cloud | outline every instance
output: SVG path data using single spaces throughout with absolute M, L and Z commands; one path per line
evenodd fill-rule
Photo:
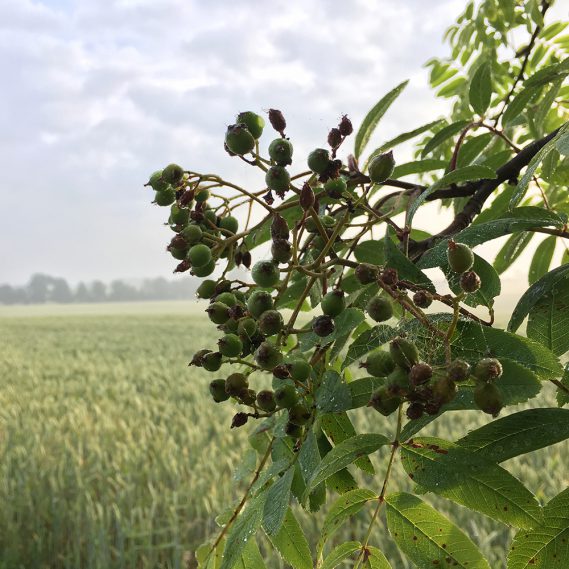
M 34 271 L 57 273 L 72 279 L 135 277 L 169 273 L 173 265 L 163 251 L 170 234 L 162 225 L 166 212 L 150 205 L 151 195 L 142 186 L 150 172 L 173 160 L 202 170 L 214 170 L 248 184 L 260 183 L 263 178 L 224 153 L 222 143 L 225 128 L 239 110 L 278 107 L 285 112 L 297 156 L 324 142 L 327 131 L 346 112 L 358 123 L 379 97 L 408 76 L 412 83 L 384 120 L 375 142 L 429 121 L 446 108 L 429 93 L 422 65 L 427 56 L 445 53 L 439 38 L 463 5 L 457 0 L 392 2 L 364 0 L 341 4 L 319 0 L 266 2 L 111 0 L 5 0 L 0 8 L 0 65 L 3 71 L 0 112 L 0 171 L 0 207 L 2 281 L 22 282 Z

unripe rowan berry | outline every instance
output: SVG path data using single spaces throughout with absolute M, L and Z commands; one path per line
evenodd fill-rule
M 268 188 L 276 192 L 277 194 L 281 195 L 289 189 L 290 185 L 290 175 L 284 166 L 271 166 L 265 174 L 265 182 Z
M 335 328 L 334 321 L 330 316 L 326 315 L 322 315 L 315 318 L 312 323 L 312 329 L 314 333 L 320 337 L 324 337 L 328 336 L 334 332 Z
M 187 248 L 180 248 L 172 247 L 171 244 L 168 248 L 169 253 L 176 259 L 180 260 L 184 260 L 186 258 L 187 252 Z
M 460 285 L 463 291 L 467 293 L 473 293 L 479 290 L 481 286 L 481 280 L 479 276 L 476 272 L 472 271 L 466 271 L 460 275 Z
M 169 223 L 173 225 L 186 225 L 189 220 L 189 210 L 180 208 L 176 203 L 171 206 L 171 211 L 169 219 Z
M 149 182 L 145 185 L 149 185 L 153 190 L 158 191 L 162 191 L 168 188 L 168 183 L 162 179 L 162 170 L 158 170 L 153 173 L 150 177 Z
M 176 195 L 175 190 L 169 187 L 167 189 L 156 192 L 154 202 L 155 203 L 160 206 L 168 206 L 172 204 L 176 199 Z
M 305 425 L 310 420 L 311 416 L 311 412 L 307 405 L 301 402 L 294 405 L 293 407 L 289 408 L 289 422 L 301 426 Z
M 235 306 L 237 301 L 235 295 L 229 292 L 222 292 L 215 297 L 215 301 L 217 302 L 221 302 L 229 307 L 231 307 Z
M 246 111 L 238 114 L 236 118 L 236 124 L 244 124 L 248 130 L 255 139 L 259 139 L 261 137 L 265 124 L 265 120 L 260 116 L 255 113 L 250 111 Z
M 202 367 L 203 365 L 204 356 L 212 351 L 207 349 L 202 349 L 197 352 L 193 355 L 192 359 L 189 365 L 193 365 L 197 367 Z
M 324 185 L 324 189 L 329 197 L 333 199 L 340 199 L 347 190 L 347 183 L 344 177 L 339 177 L 337 178 L 329 179 Z
M 302 382 L 309 378 L 312 370 L 312 368 L 309 363 L 304 360 L 300 359 L 295 359 L 290 365 L 290 375 L 294 380 Z
M 474 400 L 477 406 L 483 411 L 494 416 L 498 415 L 503 407 L 503 398 L 501 392 L 494 383 L 483 383 L 476 386 L 473 393 Z
M 212 258 L 212 260 L 204 265 L 198 267 L 192 266 L 192 274 L 197 277 L 205 277 L 210 275 L 214 272 L 215 268 L 215 262 Z
M 288 384 L 283 386 L 276 389 L 274 394 L 277 405 L 281 408 L 285 408 L 290 409 L 297 403 L 298 399 L 298 395 L 295 388 L 291 385 Z
M 230 318 L 229 311 L 229 307 L 221 302 L 213 302 L 207 307 L 206 311 L 211 321 L 216 324 L 223 324 Z
M 183 178 L 184 174 L 183 168 L 176 164 L 172 163 L 165 167 L 162 173 L 162 178 L 165 182 L 169 184 L 174 185 L 178 184 Z
M 240 402 L 245 405 L 252 406 L 256 401 L 256 395 L 257 395 L 255 391 L 251 389 L 245 389 L 240 393 L 239 398 Z
M 323 313 L 331 317 L 335 317 L 339 315 L 345 308 L 345 296 L 343 291 L 339 290 L 334 290 L 329 292 L 322 298 L 321 303 L 321 308 Z
M 255 352 L 255 360 L 258 366 L 266 370 L 271 370 L 282 362 L 283 356 L 281 352 L 272 344 L 268 342 L 262 342 Z
M 238 221 L 235 217 L 231 216 L 226 216 L 219 219 L 219 227 L 233 234 L 236 234 L 238 230 L 238 225 L 239 227 Z
M 387 387 L 391 393 L 404 395 L 411 389 L 411 385 L 409 377 L 409 371 L 397 365 L 396 365 L 395 369 L 387 376 L 386 383 Z
M 378 295 L 370 298 L 366 306 L 366 311 L 373 320 L 377 322 L 383 322 L 390 319 L 393 315 L 393 307 L 390 301 L 382 296 Z
M 471 269 L 474 263 L 474 255 L 471 249 L 466 244 L 457 243 L 449 239 L 448 244 L 447 257 L 450 268 L 457 273 L 463 273 Z
M 252 292 L 247 302 L 247 307 L 251 315 L 255 318 L 259 318 L 262 314 L 264 312 L 273 308 L 273 300 L 269 292 L 257 290 Z
M 398 337 L 390 342 L 390 353 L 392 358 L 397 365 L 408 370 L 414 365 L 419 362 L 419 352 L 416 345 L 412 342 L 402 337 Z
M 471 369 L 469 364 L 465 361 L 460 359 L 454 359 L 450 364 L 447 369 L 447 374 L 450 379 L 456 382 L 461 382 L 466 380 L 469 378 Z
M 257 324 L 253 318 L 244 318 L 239 320 L 237 329 L 238 333 L 241 338 L 245 337 L 251 339 L 257 332 Z
M 194 224 L 190 224 L 181 231 L 180 235 L 190 244 L 195 244 L 202 240 L 203 235 L 203 231 L 198 225 Z
M 275 162 L 279 166 L 285 166 L 292 163 L 293 148 L 292 143 L 288 140 L 283 138 L 279 138 L 274 140 L 270 143 L 268 151 L 270 159 Z
M 374 183 L 384 183 L 392 174 L 395 166 L 395 162 L 392 151 L 390 151 L 384 154 L 381 154 L 373 158 L 370 163 L 368 169 L 370 180 Z
M 327 169 L 330 162 L 330 155 L 328 150 L 319 148 L 311 152 L 308 156 L 307 164 L 310 170 L 317 174 L 323 174 Z
M 370 284 L 377 281 L 378 275 L 378 270 L 376 266 L 364 263 L 360 263 L 355 269 L 354 273 L 357 280 L 363 285 Z
M 413 301 L 416 306 L 420 308 L 427 308 L 431 305 L 433 301 L 433 297 L 431 293 L 427 291 L 421 291 L 423 290 L 415 292 L 413 296 Z
M 203 356 L 203 361 L 202 365 L 204 369 L 210 372 L 218 371 L 221 366 L 222 362 L 222 354 L 219 352 L 210 352 Z
M 292 244 L 285 239 L 276 239 L 272 241 L 271 251 L 272 257 L 275 262 L 280 263 L 285 263 L 289 262 L 292 256 Z
M 395 370 L 395 363 L 389 353 L 379 348 L 370 353 L 366 361 L 363 365 L 369 374 L 375 377 L 386 377 Z
M 261 287 L 265 288 L 272 287 L 279 281 L 279 277 L 280 275 L 278 267 L 273 261 L 259 261 L 252 267 L 251 275 L 255 283 Z
M 457 388 L 455 382 L 449 378 L 445 376 L 439 378 L 434 382 L 432 386 L 433 392 L 433 396 L 436 401 L 442 405 L 446 404 L 452 401 L 455 397 L 457 392 Z
M 241 353 L 242 349 L 242 343 L 240 339 L 237 335 L 233 334 L 225 334 L 218 342 L 219 350 L 221 354 L 227 357 L 236 357 Z
M 225 379 L 216 379 L 211 382 L 209 386 L 209 390 L 215 402 L 222 402 L 227 400 L 230 396 L 226 393 L 225 388 Z
M 202 267 L 208 264 L 212 259 L 211 250 L 206 245 L 202 244 L 197 244 L 192 246 L 188 252 L 188 258 L 192 265 L 192 267 Z
M 258 321 L 258 325 L 260 332 L 266 336 L 270 336 L 279 333 L 282 329 L 284 325 L 283 317 L 279 311 L 275 310 L 267 310 L 260 316 Z
M 263 390 L 258 393 L 256 399 L 257 404 L 260 409 L 264 411 L 271 412 L 275 410 L 277 405 L 276 402 L 275 397 L 273 392 L 269 390 Z
M 225 388 L 226 392 L 231 396 L 237 397 L 243 390 L 248 389 L 248 379 L 244 374 L 240 373 L 232 373 L 226 378 L 225 383 Z
M 418 402 L 412 402 L 408 407 L 406 413 L 407 417 L 411 420 L 415 420 L 420 418 L 423 414 L 424 410 L 424 406 Z
M 417 363 L 411 367 L 409 374 L 409 378 L 413 386 L 417 386 L 426 383 L 433 376 L 433 371 L 430 365 L 426 363 Z
M 228 279 L 224 279 L 222 280 L 217 282 L 215 288 L 215 293 L 218 295 L 225 292 L 229 292 L 231 289 L 231 283 Z
M 225 137 L 225 143 L 228 149 L 235 154 L 242 155 L 249 153 L 255 148 L 255 139 L 253 136 L 245 126 L 241 124 L 234 125 L 230 125 L 227 130 Z
M 476 363 L 473 374 L 478 381 L 492 381 L 501 377 L 503 370 L 500 361 L 494 358 L 483 358 Z
M 196 202 L 196 203 L 201 204 L 205 203 L 209 198 L 210 197 L 210 193 L 208 189 L 204 188 L 198 188 L 195 193 L 194 198 Z
M 368 406 L 373 408 L 384 416 L 388 416 L 398 409 L 401 402 L 400 397 L 392 394 L 384 387 L 377 390 L 373 393 L 369 402 Z

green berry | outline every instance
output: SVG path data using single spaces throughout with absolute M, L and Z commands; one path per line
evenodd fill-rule
M 197 243 L 202 240 L 203 235 L 203 231 L 198 225 L 194 224 L 190 224 L 182 230 L 180 234 L 189 244 L 193 244 Z
M 463 273 L 470 270 L 474 263 L 474 255 L 471 249 L 466 245 L 449 240 L 448 244 L 447 257 L 450 268 L 457 273 Z
M 285 408 L 290 409 L 297 403 L 298 399 L 298 395 L 293 385 L 287 384 L 275 390 L 275 400 L 277 404 L 280 408 Z
M 371 298 L 366 305 L 366 310 L 369 316 L 376 322 L 383 322 L 390 319 L 393 315 L 393 307 L 390 301 L 382 296 L 378 295 Z
M 369 402 L 368 406 L 372 407 L 384 416 L 388 416 L 398 409 L 402 399 L 400 397 L 389 392 L 387 388 L 384 387 L 377 390 L 373 393 Z
M 494 383 L 484 383 L 476 386 L 473 393 L 474 400 L 477 406 L 483 411 L 493 416 L 497 416 L 503 407 L 503 398 L 501 392 Z
M 229 307 L 221 302 L 212 302 L 206 310 L 208 316 L 212 322 L 219 325 L 224 323 L 230 318 L 229 311 Z
M 213 259 L 208 263 L 199 267 L 192 267 L 192 274 L 197 277 L 205 277 L 210 275 L 214 272 L 215 268 L 215 262 Z
M 347 185 L 346 180 L 342 177 L 331 179 L 324 184 L 324 189 L 329 197 L 333 199 L 340 199 L 347 190 Z
M 289 421 L 294 424 L 301 426 L 305 425 L 310 420 L 311 416 L 311 412 L 309 408 L 306 404 L 302 403 L 297 403 L 289 409 Z
M 209 198 L 210 197 L 210 193 L 208 189 L 202 188 L 198 188 L 195 193 L 194 198 L 197 204 L 198 203 L 202 203 L 206 202 Z
M 273 308 L 273 300 L 269 292 L 265 291 L 255 290 L 250 296 L 247 302 L 247 307 L 251 315 L 255 318 L 259 318 L 262 314 L 264 312 Z
M 237 335 L 233 334 L 227 334 L 218 341 L 219 350 L 221 354 L 227 357 L 236 357 L 241 353 L 242 349 L 242 343 L 240 339 Z
M 175 185 L 182 181 L 184 174 L 183 168 L 181 166 L 172 163 L 165 167 L 162 173 L 162 178 L 166 183 L 170 184 Z
M 279 281 L 280 273 L 277 265 L 271 261 L 259 261 L 252 267 L 252 278 L 256 284 L 264 288 L 272 287 Z
M 270 143 L 268 151 L 270 159 L 280 166 L 285 166 L 292 163 L 293 146 L 289 140 L 280 138 L 274 140 Z
M 456 359 L 451 362 L 447 369 L 447 374 L 450 379 L 456 382 L 461 382 L 466 380 L 469 378 L 471 369 L 469 364 L 465 361 L 460 359 Z
M 209 352 L 203 356 L 202 361 L 202 367 L 207 371 L 212 372 L 217 371 L 221 367 L 222 361 L 222 354 L 219 352 Z
M 289 371 L 291 378 L 297 381 L 304 381 L 309 378 L 312 370 L 312 368 L 309 363 L 302 359 L 298 359 L 291 362 Z
M 457 391 L 456 383 L 453 380 L 446 376 L 444 376 L 437 379 L 432 385 L 432 389 L 433 395 L 435 399 L 438 403 L 443 405 L 451 402 L 455 398 Z
M 256 395 L 257 395 L 255 391 L 251 389 L 246 389 L 241 392 L 239 396 L 240 401 L 242 404 L 252 406 L 256 401 Z
M 271 412 L 275 410 L 277 406 L 274 393 L 269 390 L 263 390 L 258 393 L 256 399 L 257 404 L 260 409 L 267 412 Z
M 379 348 L 370 353 L 363 367 L 365 367 L 369 374 L 375 377 L 386 377 L 395 370 L 395 363 L 389 353 Z
M 154 202 L 155 203 L 160 206 L 168 206 L 172 204 L 176 199 L 176 195 L 175 190 L 169 187 L 167 189 L 156 192 Z
M 226 132 L 225 139 L 225 143 L 228 149 L 233 153 L 239 155 L 243 155 L 252 151 L 255 147 L 255 139 L 253 136 L 245 126 L 241 124 L 237 124 L 235 125 L 230 125 Z
M 202 244 L 196 244 L 190 248 L 188 254 L 188 258 L 192 265 L 192 267 L 202 267 L 208 264 L 212 259 L 211 250 L 206 245 Z
M 278 194 L 282 194 L 288 190 L 290 186 L 290 176 L 287 170 L 282 166 L 272 166 L 266 173 L 265 178 L 265 182 L 268 188 L 274 191 Z
M 282 362 L 283 358 L 282 353 L 272 344 L 268 342 L 262 342 L 255 352 L 255 360 L 258 366 L 265 370 L 271 370 Z
M 283 318 L 280 312 L 276 310 L 266 310 L 260 317 L 258 321 L 258 326 L 261 333 L 266 336 L 270 336 L 279 333 L 283 329 L 284 323 Z
M 219 219 L 219 227 L 233 234 L 236 234 L 238 230 L 238 225 L 239 227 L 238 221 L 235 217 L 231 216 L 226 216 Z
M 216 296 L 216 302 L 221 302 L 228 306 L 228 307 L 232 307 L 236 305 L 237 301 L 235 295 L 229 292 L 222 292 Z
M 419 362 L 419 352 L 415 344 L 406 339 L 401 337 L 396 337 L 390 344 L 390 353 L 393 360 L 399 366 L 408 370 L 414 365 Z
M 402 392 L 404 393 L 410 390 L 411 387 L 409 375 L 409 371 L 408 370 L 398 366 L 397 365 L 394 369 L 387 377 L 386 383 L 391 392 L 397 394 Z
M 345 308 L 345 302 L 344 293 L 339 290 L 329 291 L 322 299 L 321 304 L 322 313 L 331 317 L 335 317 L 339 315 Z
M 168 183 L 162 179 L 162 170 L 158 170 L 151 175 L 147 185 L 151 186 L 155 191 L 162 191 L 168 189 Z
M 249 132 L 255 139 L 259 139 L 261 136 L 265 125 L 265 121 L 262 117 L 251 111 L 246 111 L 238 114 L 236 118 L 236 124 L 244 124 Z
M 378 269 L 376 266 L 364 263 L 358 265 L 355 269 L 354 273 L 356 278 L 360 283 L 364 285 L 369 284 L 376 282 L 379 275 Z
M 215 402 L 222 402 L 226 400 L 230 397 L 225 390 L 225 380 L 221 379 L 216 379 L 211 382 L 209 386 L 209 390 Z
M 393 153 L 391 151 L 385 154 L 381 154 L 373 158 L 370 163 L 368 169 L 370 180 L 375 183 L 383 183 L 392 175 L 395 165 L 395 161 L 393 157 Z
M 169 252 L 175 259 L 180 260 L 184 260 L 186 257 L 187 253 L 187 249 L 185 248 L 169 247 L 168 250 Z
M 473 374 L 478 381 L 492 381 L 500 378 L 503 372 L 503 369 L 500 361 L 494 358 L 484 358 L 478 361 L 474 369 Z
M 244 374 L 240 373 L 233 373 L 226 378 L 225 383 L 225 390 L 228 395 L 238 397 L 244 390 L 248 389 L 248 382 L 247 378 Z
M 319 148 L 311 152 L 308 156 L 307 161 L 309 169 L 317 174 L 322 174 L 326 171 L 328 167 L 330 162 L 330 158 L 329 151 L 325 149 Z
M 223 332 L 232 334 L 236 334 L 237 333 L 238 325 L 237 320 L 234 319 L 230 317 L 220 328 L 221 328 Z M 230 310 L 230 315 L 231 313 L 231 308 Z
M 237 332 L 241 338 L 248 338 L 250 339 L 254 337 L 258 330 L 256 321 L 252 318 L 242 318 L 238 323 Z

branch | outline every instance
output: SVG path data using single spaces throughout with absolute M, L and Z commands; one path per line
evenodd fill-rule
M 517 178 L 520 172 L 545 145 L 557 135 L 559 128 L 543 138 L 529 144 L 508 162 L 499 168 L 496 172 L 496 178 L 477 181 L 464 187 L 476 188 L 471 198 L 457 215 L 449 226 L 437 234 L 427 239 L 410 243 L 410 255 L 417 260 L 423 253 L 432 247 L 438 240 L 452 236 L 469 226 L 476 216 L 480 213 L 485 202 L 500 185 L 508 180 Z M 450 194 L 445 193 L 445 198 Z

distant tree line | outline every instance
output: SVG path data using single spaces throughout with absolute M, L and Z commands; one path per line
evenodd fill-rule
M 76 287 L 71 287 L 65 279 L 42 274 L 34 274 L 25 286 L 14 286 L 7 284 L 0 284 L 0 304 L 9 305 L 13 304 L 74 303 L 87 303 L 158 300 L 180 300 L 194 298 L 196 286 L 192 279 L 175 280 L 169 281 L 162 277 L 143 280 L 140 285 L 136 286 L 120 280 L 114 280 L 108 284 L 98 280 L 86 283 L 81 281 Z

